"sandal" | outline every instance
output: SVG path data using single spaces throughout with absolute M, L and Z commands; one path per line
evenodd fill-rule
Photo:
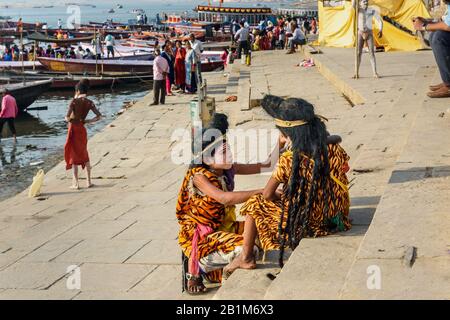
M 191 274 L 187 273 L 186 276 L 187 281 L 188 279 L 187 288 L 187 292 L 191 295 L 196 295 L 204 293 L 207 291 L 207 288 L 204 286 L 203 281 L 201 276 L 195 276 Z

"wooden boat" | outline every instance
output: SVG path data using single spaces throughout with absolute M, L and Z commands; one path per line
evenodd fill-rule
M 45 34 L 38 33 L 34 33 L 32 34 L 27 36 L 27 39 L 33 41 L 49 43 L 55 43 L 58 45 L 65 45 L 76 44 L 82 42 L 90 42 L 93 38 L 93 34 L 92 36 L 82 37 L 67 39 L 58 39 L 54 37 L 50 37 L 43 35 Z
M 16 30 L 18 29 L 13 28 L 10 28 L 6 29 L 0 29 L 0 36 L 11 36 L 20 37 L 20 35 L 21 33 Z M 27 33 L 25 30 L 23 33 L 24 37 Z
M 40 81 L 27 82 L 21 83 L 9 84 L 0 86 L 0 91 L 3 91 L 4 88 L 7 88 L 15 98 L 20 111 L 23 111 L 36 101 L 42 94 L 49 90 L 52 84 L 52 80 L 42 80 Z
M 132 74 L 137 73 L 146 73 L 153 74 L 153 61 L 123 60 L 103 60 L 103 61 L 72 59 L 63 59 L 39 57 L 38 60 L 48 70 L 59 72 L 69 72 L 75 74 L 99 74 L 111 72 L 127 72 Z M 206 57 L 202 57 L 201 68 L 202 72 L 214 71 L 223 68 L 223 61 L 214 56 Z
M 0 36 L 0 44 L 10 44 L 15 43 L 13 42 L 17 39 L 14 37 L 10 36 L 6 37 Z
M 35 62 L 31 61 L 24 61 L 23 64 L 19 61 L 0 61 L 0 70 L 21 70 L 22 68 L 26 70 L 37 69 L 43 69 L 43 65 L 38 61 Z
M 152 61 L 126 60 L 102 60 L 70 59 L 63 59 L 39 57 L 38 60 L 43 66 L 49 70 L 59 72 L 68 72 L 76 74 L 91 74 L 111 72 L 147 73 L 152 73 L 153 69 L 153 65 Z
M 60 73 L 32 72 L 24 72 L 24 73 L 13 71 L 8 71 L 4 72 L 0 72 L 0 83 L 6 84 L 7 83 L 12 83 L 27 82 L 52 79 L 53 81 L 50 90 L 73 90 L 76 85 L 80 80 L 85 79 L 89 80 L 89 85 L 91 89 L 100 88 L 110 88 L 133 83 L 137 83 L 145 81 L 149 81 L 153 79 L 152 74 L 142 74 L 132 75 L 128 73 L 107 74 L 100 76 L 71 75 Z

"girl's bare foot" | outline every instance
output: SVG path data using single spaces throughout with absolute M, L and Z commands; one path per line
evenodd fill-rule
M 77 185 L 73 185 L 69 187 L 70 189 L 75 190 L 79 190 L 79 186 Z
M 87 188 L 91 188 L 94 187 L 94 184 L 90 182 L 87 183 Z
M 229 278 L 233 272 L 237 269 L 248 269 L 246 270 L 254 269 L 256 268 L 256 264 L 255 257 L 250 257 L 248 260 L 243 258 L 241 253 L 239 256 L 238 256 L 231 262 L 225 267 L 223 269 L 223 277 L 225 280 Z
M 207 291 L 207 289 L 204 285 L 201 279 L 201 278 L 197 279 L 194 279 L 188 280 L 188 293 L 194 295 L 203 293 Z

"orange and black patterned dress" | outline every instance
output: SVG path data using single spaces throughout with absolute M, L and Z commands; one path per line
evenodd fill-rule
M 218 176 L 206 169 L 198 166 L 197 168 L 189 169 L 183 181 L 178 200 L 176 211 L 176 215 L 180 228 L 178 239 L 179 243 L 184 254 L 189 258 L 191 257 L 193 239 L 198 225 L 206 226 L 212 229 L 212 232 L 207 235 L 202 239 L 198 241 L 198 259 L 204 258 L 214 252 L 219 251 L 226 254 L 235 250 L 239 246 L 243 246 L 243 237 L 236 233 L 221 231 L 225 218 L 225 214 L 226 210 L 225 206 L 216 200 L 196 190 L 193 184 L 193 177 L 198 174 L 205 176 L 213 185 L 224 191 L 224 187 Z
M 328 235 L 331 231 L 329 227 L 332 224 L 337 230 L 341 231 L 350 229 L 351 225 L 348 218 L 350 203 L 348 188 L 348 180 L 346 174 L 348 170 L 348 162 L 349 158 L 344 149 L 339 144 L 329 144 L 328 148 L 330 168 L 332 182 L 332 189 L 334 200 L 329 195 L 328 199 L 324 199 L 322 192 L 318 190 L 318 198 L 313 204 L 313 211 L 308 224 L 310 236 L 316 237 Z M 281 214 L 283 203 L 285 212 L 283 224 L 286 224 L 287 216 L 288 201 L 282 195 L 282 199 L 277 201 L 271 201 L 264 199 L 262 195 L 256 195 L 248 200 L 243 206 L 240 211 L 241 215 L 251 215 L 255 221 L 258 233 L 259 240 L 264 251 L 275 250 L 280 249 L 279 236 L 279 224 L 281 220 Z M 272 177 L 277 180 L 280 184 L 287 185 L 289 181 L 291 173 L 293 155 L 291 151 L 286 151 L 280 157 L 277 167 L 274 171 Z M 305 161 L 301 162 L 301 176 L 306 176 L 309 182 L 308 193 L 311 184 L 313 165 L 313 161 L 304 155 Z M 324 213 L 325 200 L 328 202 L 329 208 L 327 217 Z

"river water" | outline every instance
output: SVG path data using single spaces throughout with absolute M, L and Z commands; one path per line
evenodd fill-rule
M 63 149 L 66 137 L 67 125 L 64 120 L 68 105 L 73 95 L 72 91 L 56 92 L 50 91 L 39 98 L 31 107 L 48 107 L 48 110 L 40 111 L 31 111 L 19 115 L 15 122 L 18 135 L 17 144 L 10 138 L 3 138 L 0 143 L 0 201 L 22 191 L 30 185 L 33 177 L 40 167 L 47 171 L 63 159 Z M 95 103 L 104 117 L 101 121 L 87 127 L 89 136 L 91 136 L 103 128 L 117 117 L 117 112 L 123 107 L 124 103 L 140 99 L 149 93 L 150 84 L 145 84 L 138 85 L 134 84 L 120 89 L 101 91 L 91 91 L 89 96 Z M 10 136 L 6 124 L 2 134 Z

